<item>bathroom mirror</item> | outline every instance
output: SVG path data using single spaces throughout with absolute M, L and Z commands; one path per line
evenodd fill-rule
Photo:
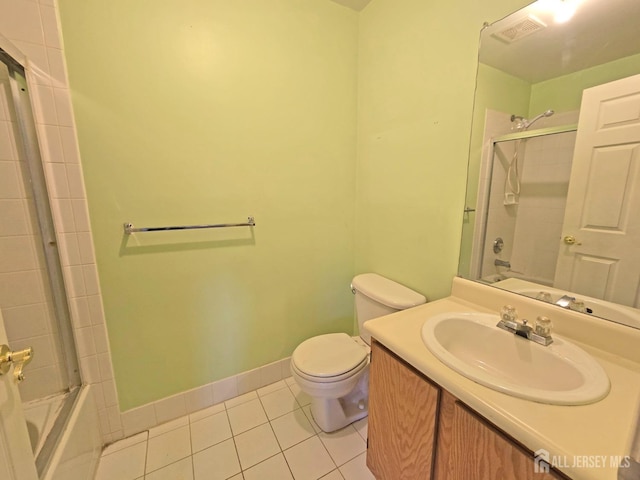
M 595 123 L 588 118 L 602 116 L 597 107 L 580 108 L 584 90 L 586 99 L 624 83 L 632 91 L 619 97 L 630 98 L 628 105 L 617 110 L 618 122 L 634 135 L 640 134 L 640 86 L 640 62 L 640 3 L 636 0 L 540 0 L 486 27 L 481 32 L 479 59 L 470 148 L 467 192 L 458 275 L 502 288 L 636 328 L 640 328 L 640 236 L 622 243 L 614 253 L 609 247 L 628 233 L 640 234 L 640 138 L 633 138 L 606 151 L 626 153 L 599 157 L 598 146 L 591 145 L 592 150 L 584 150 L 585 139 L 595 137 L 585 129 Z M 598 239 L 588 237 L 596 230 L 615 235 Z

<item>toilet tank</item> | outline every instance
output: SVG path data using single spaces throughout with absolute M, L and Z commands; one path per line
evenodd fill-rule
M 374 273 L 366 273 L 355 276 L 352 282 L 351 286 L 355 296 L 355 307 L 360 337 L 369 345 L 372 337 L 365 331 L 363 325 L 365 321 L 426 303 L 426 297 L 398 283 Z

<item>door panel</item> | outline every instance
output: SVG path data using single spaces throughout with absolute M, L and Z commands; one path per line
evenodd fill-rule
M 14 366 L 7 373 L 0 376 L 0 478 L 11 480 L 37 480 L 38 478 L 21 402 L 20 396 L 14 378 Z M 1 311 L 0 312 L 0 345 L 7 344 L 7 338 Z
M 640 74 L 584 90 L 564 221 L 560 252 L 557 262 L 554 287 L 640 308 L 638 296 L 640 284 L 640 223 L 637 216 L 640 209 Z M 567 236 L 576 238 L 570 242 L 563 241 Z

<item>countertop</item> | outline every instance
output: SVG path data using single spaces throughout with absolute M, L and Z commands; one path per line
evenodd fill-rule
M 603 320 L 590 318 L 508 292 L 462 279 L 455 279 L 452 296 L 366 322 L 365 327 L 373 337 L 411 365 L 535 453 L 541 448 L 549 452 L 552 465 L 575 480 L 616 480 L 618 470 L 615 461 L 629 455 L 631 438 L 635 431 L 640 400 L 640 362 L 637 355 L 640 350 L 640 330 L 620 326 Z M 510 303 L 531 318 L 535 313 L 549 315 L 554 323 L 554 332 L 582 348 L 594 357 L 608 374 L 611 384 L 610 393 L 602 400 L 589 405 L 571 406 L 550 405 L 521 399 L 485 387 L 457 373 L 441 362 L 426 348 L 421 338 L 421 329 L 425 321 L 433 315 L 446 312 L 482 312 L 497 313 L 505 303 Z

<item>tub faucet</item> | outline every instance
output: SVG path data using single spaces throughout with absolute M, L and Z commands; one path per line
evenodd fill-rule
M 494 265 L 504 267 L 511 268 L 510 262 L 507 260 L 495 259 L 494 261 Z

